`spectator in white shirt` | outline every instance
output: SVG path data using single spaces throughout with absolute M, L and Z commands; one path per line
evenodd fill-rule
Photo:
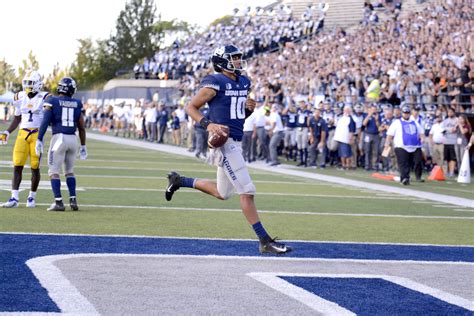
M 356 131 L 356 125 L 352 117 L 352 111 L 351 107 L 346 105 L 343 110 L 343 115 L 338 119 L 334 135 L 334 140 L 338 142 L 338 152 L 341 159 L 342 169 L 349 169 L 352 164 L 352 150 L 351 146 L 354 140 L 354 134 Z
M 445 131 L 444 138 L 444 160 L 448 162 L 448 167 L 447 176 L 450 177 L 454 176 L 455 169 L 457 160 L 456 158 L 455 147 L 457 140 L 457 130 L 458 120 L 456 116 L 454 108 L 448 108 L 447 113 L 448 117 L 442 122 L 442 126 Z
M 280 163 L 278 160 L 277 148 L 281 142 L 284 138 L 284 129 L 279 111 L 279 106 L 276 104 L 274 104 L 271 109 L 271 112 L 269 118 L 270 126 L 270 130 L 269 134 L 271 138 L 270 139 L 269 149 L 270 153 L 270 165 L 273 166 L 279 165 Z
M 442 167 L 444 159 L 444 134 L 445 130 L 442 126 L 442 117 L 437 115 L 435 122 L 432 127 L 429 133 L 430 142 L 431 146 L 432 156 L 433 163 L 441 167 Z

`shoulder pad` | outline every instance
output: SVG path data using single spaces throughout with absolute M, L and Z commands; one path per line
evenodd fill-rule
M 48 92 L 40 92 L 42 96 L 42 99 L 45 100 L 46 100 L 46 98 L 50 96 L 50 93 Z

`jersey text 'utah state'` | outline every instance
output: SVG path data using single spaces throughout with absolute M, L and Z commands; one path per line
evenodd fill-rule
M 210 110 L 209 118 L 212 122 L 228 126 L 230 132 L 229 137 L 237 141 L 241 141 L 243 136 L 243 126 L 245 119 L 245 111 L 247 96 L 251 88 L 250 80 L 245 76 L 237 76 L 237 80 L 235 81 L 224 75 L 219 73 L 206 76 L 201 83 L 201 87 L 211 88 L 215 90 L 216 94 L 213 99 L 208 102 Z

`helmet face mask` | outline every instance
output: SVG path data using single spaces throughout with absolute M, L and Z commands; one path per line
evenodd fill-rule
M 63 77 L 59 82 L 57 88 L 57 93 L 66 95 L 70 97 L 72 97 L 76 91 L 76 83 L 73 78 L 67 77 Z
M 22 87 L 26 94 L 30 96 L 30 95 L 34 95 L 41 91 L 43 84 L 41 75 L 36 71 L 29 71 L 25 76 L 22 81 Z
M 211 60 L 213 67 L 216 72 L 220 72 L 225 71 L 239 75 L 244 71 L 247 65 L 246 61 L 242 59 L 243 54 L 236 46 L 232 45 L 226 45 L 216 49 L 213 54 Z

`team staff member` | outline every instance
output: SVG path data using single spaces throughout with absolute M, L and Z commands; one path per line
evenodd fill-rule
M 312 168 L 317 166 L 318 153 L 321 153 L 321 157 L 322 157 L 320 166 L 325 166 L 325 155 L 324 155 L 326 139 L 328 128 L 325 120 L 321 116 L 321 109 L 318 108 L 314 110 L 314 116 L 310 118 L 309 125 L 310 134 L 309 135 L 309 144 L 310 142 L 309 151 L 309 164 Z
M 387 138 L 384 150 L 389 150 L 389 147 L 393 140 L 395 151 L 400 172 L 400 180 L 403 185 L 410 185 L 410 174 L 411 166 L 414 164 L 416 179 L 419 182 L 425 182 L 422 178 L 422 153 L 421 149 L 424 136 L 424 130 L 417 122 L 410 117 L 410 107 L 405 104 L 402 108 L 402 118 L 399 120 L 395 120 L 390 126 L 387 132 Z

